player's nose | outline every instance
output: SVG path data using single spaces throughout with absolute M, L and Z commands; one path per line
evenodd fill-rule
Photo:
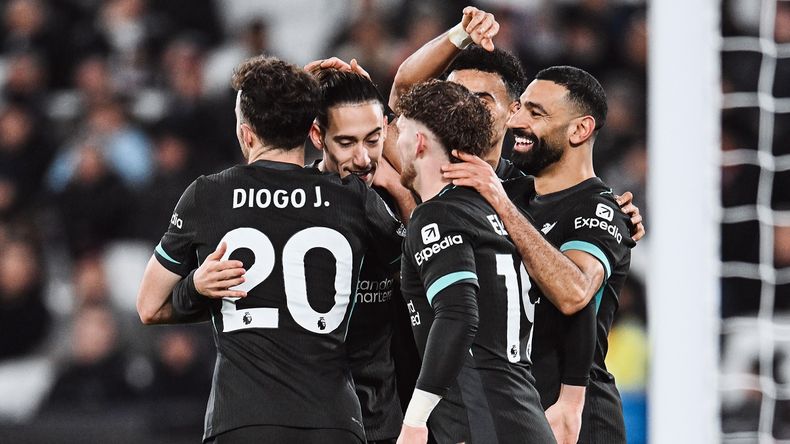
M 357 167 L 363 168 L 367 167 L 370 163 L 370 157 L 367 149 L 361 144 L 355 148 L 354 155 L 352 160 L 353 164 Z
M 508 119 L 506 126 L 511 129 L 515 128 L 528 129 L 529 127 L 529 114 L 522 107 Z

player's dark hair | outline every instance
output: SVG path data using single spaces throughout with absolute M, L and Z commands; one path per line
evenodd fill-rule
M 399 99 L 398 106 L 401 116 L 418 121 L 428 127 L 440 140 L 452 162 L 460 162 L 450 154 L 453 149 L 475 155 L 481 156 L 488 151 L 493 134 L 493 124 L 491 115 L 483 102 L 462 85 L 448 81 L 432 80 L 414 86 Z
M 604 126 L 608 110 L 606 94 L 603 88 L 596 78 L 584 70 L 570 66 L 554 66 L 540 71 L 534 79 L 550 81 L 564 87 L 568 90 L 568 98 L 573 103 L 585 114 L 590 115 L 594 118 L 596 123 L 595 130 L 600 130 Z
M 231 84 L 236 91 L 241 91 L 240 108 L 242 119 L 252 127 L 259 138 L 267 144 L 282 149 L 301 148 L 318 109 L 319 97 L 318 84 L 313 77 L 298 67 L 275 58 L 261 55 L 247 60 L 239 65 L 234 71 Z
M 490 52 L 479 46 L 475 45 L 471 45 L 462 51 L 460 53 L 446 70 L 447 75 L 457 70 L 463 70 L 468 69 L 497 74 L 501 77 L 506 87 L 509 96 L 513 101 L 518 100 L 520 96 L 524 91 L 527 85 L 527 78 L 522 65 L 516 56 L 504 50 L 497 48 L 494 51 Z
M 319 84 L 321 97 L 317 117 L 318 124 L 325 129 L 328 125 L 328 112 L 330 108 L 337 106 L 358 104 L 372 102 L 378 102 L 384 110 L 384 104 L 374 84 L 367 78 L 357 73 L 332 69 L 323 69 L 314 74 Z

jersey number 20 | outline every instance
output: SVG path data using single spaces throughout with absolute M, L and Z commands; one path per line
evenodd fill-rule
M 284 288 L 288 310 L 295 322 L 307 330 L 319 334 L 329 334 L 342 324 L 350 299 L 352 282 L 353 254 L 350 244 L 342 234 L 330 228 L 324 227 L 310 227 L 296 233 L 284 245 L 282 255 L 282 264 Z M 265 234 L 254 228 L 244 227 L 229 231 L 220 242 L 227 242 L 227 249 L 221 260 L 227 260 L 232 252 L 240 248 L 248 248 L 255 254 L 255 261 L 245 274 L 245 282 L 230 289 L 248 292 L 266 280 L 273 272 L 276 259 L 274 246 Z M 304 259 L 308 251 L 315 248 L 321 248 L 330 252 L 336 260 L 335 289 L 334 304 L 328 312 L 322 313 L 313 310 L 308 300 L 304 263 Z M 279 309 L 272 307 L 237 309 L 236 302 L 239 298 L 224 298 L 222 305 L 223 332 L 252 328 L 279 328 Z

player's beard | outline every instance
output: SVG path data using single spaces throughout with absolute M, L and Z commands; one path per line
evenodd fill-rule
M 538 175 L 549 166 L 557 162 L 562 158 L 563 150 L 558 144 L 553 143 L 546 138 L 540 138 L 526 131 L 521 130 L 522 133 L 531 137 L 534 141 L 533 147 L 528 151 L 523 153 L 515 150 L 512 151 L 510 159 L 517 168 L 529 175 Z
M 403 186 L 409 190 L 415 193 L 414 184 L 417 174 L 416 170 L 414 166 L 413 162 L 409 162 L 405 164 L 404 163 L 400 177 L 400 181 Z

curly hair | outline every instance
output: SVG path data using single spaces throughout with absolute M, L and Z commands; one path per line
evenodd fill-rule
M 235 90 L 240 92 L 240 110 L 243 121 L 251 126 L 258 137 L 265 143 L 281 149 L 291 149 L 302 148 L 310 127 L 317 113 L 320 99 L 319 86 L 315 79 L 300 68 L 276 58 L 261 55 L 249 59 L 241 63 L 234 71 L 231 84 Z
M 527 87 L 527 78 L 522 65 L 516 56 L 504 50 L 497 48 L 490 52 L 479 46 L 473 45 L 460 52 L 445 72 L 446 76 L 456 70 L 476 70 L 498 75 L 505 85 L 509 96 L 513 101 L 517 100 Z
M 448 81 L 432 80 L 414 86 L 400 98 L 398 105 L 401 116 L 418 121 L 426 126 L 438 137 L 452 162 L 459 162 L 450 154 L 453 149 L 479 156 L 483 155 L 490 147 L 490 142 L 493 136 L 493 124 L 491 115 L 483 102 L 462 85 Z

